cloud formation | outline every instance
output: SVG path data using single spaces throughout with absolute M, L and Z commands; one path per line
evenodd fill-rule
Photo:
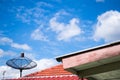
M 31 35 L 31 38 L 34 40 L 47 41 L 47 38 L 43 33 L 40 28 L 38 28 L 34 30 Z
M 3 76 L 3 72 L 6 72 L 4 74 L 4 78 L 9 78 L 7 79 L 12 78 L 17 78 L 19 75 L 19 71 L 11 68 L 7 66 L 0 66 L 0 73 L 1 71 L 0 75 L 0 79 L 2 80 Z
M 5 45 L 5 44 L 9 44 L 13 42 L 13 40 L 7 37 L 0 37 L 0 44 Z
M 1 57 L 4 52 L 1 48 L 0 50 L 0 55 Z
M 13 40 L 7 37 L 0 37 L 0 45 L 10 45 L 10 46 L 15 48 L 18 49 L 27 50 L 31 50 L 32 49 L 29 45 L 25 44 L 20 44 L 13 42 Z
M 78 35 L 80 35 L 80 34 L 82 31 L 79 26 L 78 23 L 79 23 L 79 19 L 75 18 L 72 18 L 69 22 L 68 24 L 63 22 L 59 22 L 57 21 L 60 15 L 58 12 L 52 19 L 51 17 L 49 24 L 50 22 L 50 27 L 52 30 L 53 31 L 57 33 L 57 39 L 60 40 L 67 41 L 74 37 Z M 68 14 L 64 12 L 63 12 L 63 14 Z
M 96 0 L 96 2 L 104 2 L 106 0 Z
M 94 40 L 96 40 L 97 41 L 102 39 L 106 41 L 107 42 L 118 40 L 120 40 L 120 12 L 111 10 L 112 11 L 108 11 L 104 13 L 99 16 L 98 16 L 97 20 L 98 18 L 98 22 L 97 22 L 94 36 Z
M 24 44 L 12 43 L 11 46 L 12 47 L 19 49 L 27 50 L 31 50 L 31 47 L 26 44 Z
M 20 6 L 20 7 L 16 9 L 17 13 L 16 15 L 17 19 L 21 20 L 22 22 L 30 24 L 30 23 L 35 24 L 33 23 L 40 25 L 38 24 L 43 24 L 44 23 L 43 19 L 44 20 L 48 17 L 44 15 L 47 13 L 47 14 L 50 12 L 42 7 L 50 8 L 53 7 L 51 4 L 44 2 L 38 2 L 34 4 L 36 5 L 30 8 L 26 8 L 25 6 Z

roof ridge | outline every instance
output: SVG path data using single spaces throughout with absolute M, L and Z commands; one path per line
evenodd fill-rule
M 28 77 L 20 77 L 23 78 L 43 78 L 56 77 L 66 77 L 70 76 L 68 77 L 76 76 L 78 75 L 73 74 L 71 75 L 60 75 L 48 76 L 37 76 L 33 77 L 35 76 L 30 77 L 32 76 Z

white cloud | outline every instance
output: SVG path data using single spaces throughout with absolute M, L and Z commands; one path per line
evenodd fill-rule
M 25 14 L 21 16 L 20 14 L 16 14 L 16 17 L 22 20 L 22 22 L 26 23 L 30 23 L 30 21 L 27 17 L 27 13 L 25 13 Z
M 13 42 L 13 40 L 7 37 L 0 37 L 0 44 L 5 45 L 5 44 L 9 44 Z
M 2 49 L 0 49 L 0 57 L 9 56 L 9 57 L 13 56 L 11 57 L 15 56 L 16 53 L 12 51 L 8 50 L 9 51 L 6 51 Z
M 0 44 L 3 45 L 10 45 L 12 47 L 19 49 L 27 50 L 31 50 L 31 47 L 29 45 L 25 44 L 20 44 L 13 42 L 13 40 L 7 37 L 0 37 Z
M 6 56 L 10 56 L 8 57 L 12 56 L 12 57 L 16 55 L 17 53 L 13 51 L 10 50 L 6 51 L 4 49 L 4 54 L 2 55 Z
M 55 13 L 57 14 L 52 18 L 50 20 L 50 28 L 58 34 L 57 38 L 58 40 L 62 40 L 67 41 L 74 37 L 78 35 L 80 35 L 81 31 L 82 32 L 78 24 L 79 22 L 80 21 L 76 18 L 71 19 L 68 24 L 61 22 L 59 22 L 57 21 L 60 15 L 59 13 Z M 64 12 L 64 14 L 68 14 L 66 13 Z
M 27 50 L 31 50 L 31 47 L 26 44 L 24 44 L 12 43 L 11 46 L 12 47 L 19 49 Z
M 120 40 L 120 12 L 111 10 L 112 11 L 108 11 L 99 16 L 98 17 L 98 22 L 97 22 L 94 36 L 94 40 L 98 40 L 102 39 L 106 41 L 107 42 L 118 40 Z
M 41 7 L 43 6 L 50 7 L 54 7 L 50 4 L 45 2 L 40 2 L 42 1 L 38 2 L 37 1 L 36 5 Z
M 67 12 L 63 9 L 59 11 L 54 15 L 58 18 L 59 17 L 61 17 L 61 15 L 66 15 L 67 16 L 71 14 Z
M 30 8 L 27 8 L 23 6 L 21 6 L 15 10 L 17 10 L 17 12 L 16 17 L 22 21 L 22 22 L 30 24 L 30 23 L 34 24 L 34 23 L 39 25 L 40 24 L 45 23 L 45 20 L 47 16 L 45 16 L 46 12 L 48 15 L 49 11 L 48 9 L 44 9 L 43 7 L 45 7 L 49 8 L 54 7 L 50 4 L 45 2 L 40 2 L 42 1 L 38 2 L 35 4 L 36 5 Z
M 2 56 L 4 52 L 1 48 L 0 51 L 0 56 Z
M 42 70 L 52 66 L 57 64 L 56 60 L 52 59 L 51 59 L 44 58 L 36 61 L 37 63 L 37 68 L 38 70 Z
M 0 80 L 4 79 L 3 78 L 3 74 L 4 74 L 4 78 L 10 79 L 11 78 L 15 78 L 19 77 L 19 71 L 11 68 L 7 66 L 0 66 L 0 73 L 1 71 L 0 76 Z
M 37 40 L 43 41 L 47 41 L 47 37 L 43 34 L 40 28 L 38 28 L 32 32 L 31 37 L 32 39 Z
M 104 2 L 106 0 L 96 0 L 96 2 Z
M 48 68 L 57 64 L 56 60 L 50 59 L 49 59 L 43 58 L 45 59 L 35 60 L 36 64 L 37 62 L 37 67 L 35 68 L 23 71 L 23 76 L 27 75 L 28 74 L 42 70 Z M 7 66 L 0 66 L 0 73 L 1 71 L 0 76 L 1 76 L 0 79 L 2 78 L 4 70 L 5 71 L 6 71 L 4 76 L 6 77 L 4 78 L 18 78 L 19 76 L 19 71 L 15 69 L 13 69 Z

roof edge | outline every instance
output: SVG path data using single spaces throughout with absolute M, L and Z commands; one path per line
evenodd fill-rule
M 62 62 L 62 58 L 65 58 L 73 56 L 80 54 L 84 54 L 83 53 L 96 50 L 108 47 L 120 44 L 120 40 L 116 41 L 108 44 L 106 44 L 99 46 L 95 46 L 97 47 L 90 48 L 83 50 L 71 53 L 61 56 L 56 57 L 56 59 L 58 62 Z
M 61 77 L 74 76 L 78 76 L 74 74 L 65 75 L 63 74 L 64 75 L 59 75 L 47 76 L 36 76 L 32 77 L 34 76 L 30 77 L 25 77 L 27 76 L 24 77 L 20 77 L 23 78 L 43 78 L 56 77 Z

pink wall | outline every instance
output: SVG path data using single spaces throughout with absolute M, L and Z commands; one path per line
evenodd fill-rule
M 120 56 L 120 45 L 114 45 L 116 46 L 111 46 L 109 47 L 96 50 L 88 52 L 81 54 L 80 54 L 73 56 L 65 58 L 62 59 L 64 69 L 65 68 L 66 69 L 72 67 L 73 67 L 84 64 L 92 62 L 103 59 L 108 58 L 115 56 L 119 56 L 118 55 Z

